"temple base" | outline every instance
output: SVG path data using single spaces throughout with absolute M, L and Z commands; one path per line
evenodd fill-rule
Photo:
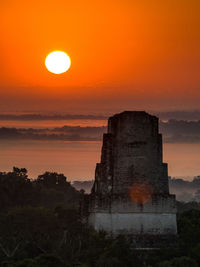
M 93 226 L 97 231 L 104 230 L 113 234 L 113 235 L 128 234 L 148 234 L 153 235 L 170 234 L 175 235 L 177 234 L 176 219 L 176 214 L 171 213 L 156 213 L 158 214 L 152 213 L 108 213 L 97 212 L 93 213 L 90 213 L 89 220 L 89 224 Z
M 108 213 L 97 212 L 89 214 L 89 224 L 94 227 L 96 231 L 105 230 L 110 236 L 117 237 L 118 235 L 122 235 L 129 239 L 135 248 L 159 248 L 167 246 L 168 247 L 174 247 L 176 243 L 177 235 L 176 214 L 171 213 L 162 213 L 158 214 L 150 213 L 143 214 L 137 213 Z

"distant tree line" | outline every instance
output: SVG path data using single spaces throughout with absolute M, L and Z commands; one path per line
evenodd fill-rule
M 74 126 L 66 125 L 61 127 L 47 128 L 20 128 L 0 127 L 0 140 L 49 140 L 53 141 L 57 140 L 82 141 L 94 141 L 102 140 L 103 133 L 107 131 L 107 126 Z M 174 120 L 170 120 L 166 121 L 160 121 L 159 126 L 160 131 L 162 134 L 164 143 L 188 143 L 192 144 L 196 143 L 200 143 L 200 121 Z M 9 116 L 0 114 L 0 118 L 5 116 Z M 43 120 L 40 118 L 40 114 L 37 120 Z M 32 116 L 30 115 L 30 121 Z M 22 119 L 27 117 L 21 117 Z M 10 115 L 11 117 L 14 115 Z
M 185 202 L 196 201 L 196 202 L 200 202 L 200 174 L 199 176 L 195 176 L 192 181 L 189 181 L 178 178 L 169 179 L 169 182 L 170 192 L 176 194 L 176 196 L 177 200 Z
M 87 267 L 199 267 L 200 265 L 200 203 L 196 202 L 184 203 L 178 202 L 178 225 L 179 235 L 177 247 L 171 248 L 164 248 L 157 250 L 136 250 L 133 246 L 125 237 L 121 236 L 115 238 L 109 237 L 104 231 L 97 232 L 90 228 L 83 219 L 83 215 L 80 211 L 79 204 L 86 196 L 83 191 L 78 191 L 69 183 L 64 175 L 52 172 L 46 172 L 38 177 L 34 180 L 30 180 L 27 174 L 27 170 L 14 167 L 12 172 L 0 172 L 0 267 L 70 267 L 74 266 Z

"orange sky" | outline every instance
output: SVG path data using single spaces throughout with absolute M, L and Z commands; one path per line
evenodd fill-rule
M 18 110 L 59 110 L 76 112 L 78 110 L 84 112 L 92 110 L 101 111 L 124 109 L 195 109 L 199 107 L 200 93 L 200 0 L 194 0 L 103 0 L 99 1 L 91 0 L 78 0 L 74 1 L 60 0 L 55 1 L 49 0 L 1 0 L 0 5 L 1 10 L 0 17 L 0 34 L 1 38 L 0 47 L 0 101 L 1 111 Z M 47 71 L 44 64 L 45 56 L 53 50 L 64 50 L 70 55 L 72 63 L 70 70 L 63 75 L 55 75 Z

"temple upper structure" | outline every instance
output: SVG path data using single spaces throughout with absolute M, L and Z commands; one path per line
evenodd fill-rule
M 162 152 L 162 136 L 159 132 L 158 127 L 158 118 L 143 111 L 126 111 L 109 118 L 107 132 L 103 137 L 103 143 L 101 155 L 101 162 L 97 164 L 95 174 L 95 180 L 90 197 L 89 210 L 89 223 L 97 230 L 102 229 L 114 235 L 123 234 L 136 236 L 141 235 L 161 236 L 170 235 L 176 235 L 177 231 L 176 220 L 176 211 L 175 196 L 169 194 L 167 163 L 163 163 Z

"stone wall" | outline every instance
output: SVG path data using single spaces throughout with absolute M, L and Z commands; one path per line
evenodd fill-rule
M 158 119 L 154 116 L 149 115 L 144 112 L 123 112 L 125 113 L 118 114 L 110 118 L 108 124 L 108 133 L 104 134 L 102 150 L 101 163 L 97 164 L 95 183 L 96 187 L 95 191 L 97 194 L 99 189 L 101 194 L 110 194 L 111 192 L 115 194 L 127 194 L 130 187 L 134 182 L 147 183 L 151 186 L 154 193 L 162 193 L 167 194 L 169 193 L 168 186 L 168 181 L 167 164 L 162 162 L 162 137 L 158 132 Z
M 164 235 L 168 234 L 172 235 L 177 233 L 176 224 L 176 215 L 169 213 L 140 213 L 142 212 L 136 213 L 113 213 L 95 212 L 90 214 L 89 222 L 94 226 L 96 231 L 104 230 L 114 235 L 124 234 L 127 235 L 134 234 L 132 235 L 141 234 L 146 234 L 153 235 L 164 234 Z
M 140 234 L 143 228 L 143 234 L 164 234 L 168 233 L 172 234 L 176 234 L 176 213 L 175 196 L 169 194 L 168 177 L 167 164 L 163 163 L 162 152 L 162 137 L 158 130 L 158 118 L 150 115 L 143 111 L 126 111 L 109 118 L 108 125 L 108 133 L 104 134 L 101 156 L 101 162 L 97 164 L 95 174 L 95 180 L 90 197 L 89 210 L 90 214 L 89 221 L 97 230 L 102 229 L 116 234 L 123 232 L 135 234 Z

